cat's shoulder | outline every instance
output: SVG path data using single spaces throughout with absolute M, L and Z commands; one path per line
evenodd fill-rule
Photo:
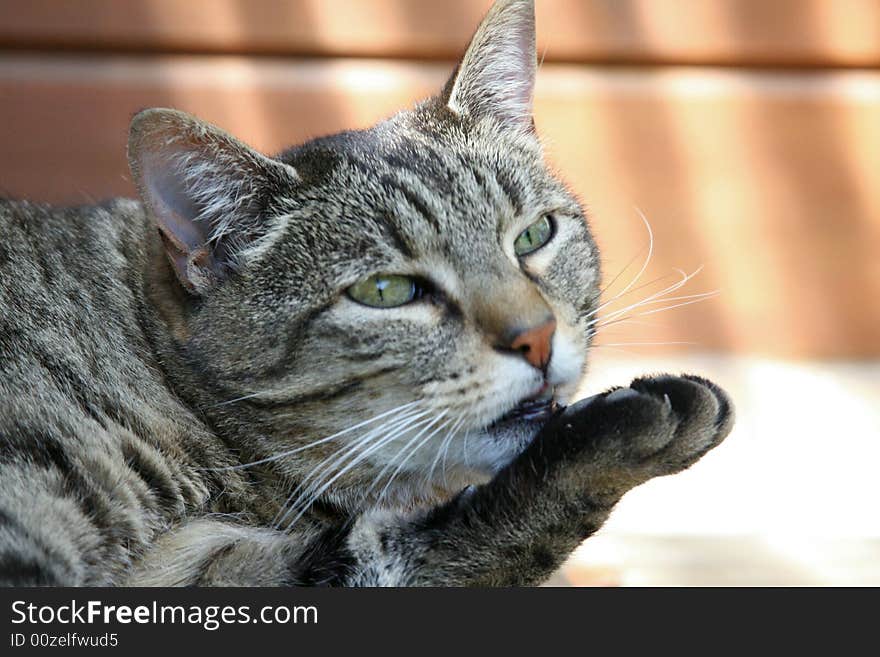
M 126 198 L 114 198 L 98 203 L 67 206 L 0 197 L 0 231 L 6 239 L 7 245 L 19 241 L 39 250 L 53 250 L 75 241 L 93 242 L 116 241 L 127 232 L 131 230 L 139 231 L 147 220 L 142 204 L 138 201 Z
M 128 198 L 112 198 L 98 203 L 73 205 L 58 205 L 0 196 L 0 221 L 63 219 L 91 218 L 102 220 L 141 218 L 145 216 L 143 206 L 139 201 Z

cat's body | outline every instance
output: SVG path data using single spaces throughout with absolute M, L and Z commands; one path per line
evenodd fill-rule
M 723 439 L 733 422 L 730 404 L 718 387 L 696 378 L 657 377 L 558 411 L 554 402 L 568 403 L 585 368 L 599 297 L 599 256 L 578 202 L 545 166 L 530 114 L 535 60 L 531 2 L 500 0 L 481 27 L 453 78 L 440 95 L 371 129 L 316 140 L 269 160 L 218 130 L 176 111 L 152 110 L 135 117 L 128 151 L 142 199 L 64 211 L 10 201 L 0 206 L 0 580 L 22 584 L 195 584 L 484 585 L 537 583 L 548 576 L 578 543 L 598 528 L 622 494 L 645 480 L 685 468 Z

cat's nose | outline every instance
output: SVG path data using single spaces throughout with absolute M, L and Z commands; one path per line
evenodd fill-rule
M 556 320 L 552 318 L 536 326 L 521 331 L 515 334 L 510 341 L 508 348 L 512 351 L 520 353 L 531 365 L 540 370 L 545 371 L 551 355 L 552 338 L 556 328 Z

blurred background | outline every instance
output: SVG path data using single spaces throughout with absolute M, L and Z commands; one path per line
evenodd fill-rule
M 550 158 L 589 207 L 592 224 L 604 251 L 608 326 L 600 334 L 584 395 L 649 371 L 693 371 L 712 377 L 731 390 L 738 407 L 739 424 L 728 440 L 687 473 L 650 483 L 627 495 L 607 526 L 576 553 L 553 582 L 559 584 L 633 584 L 880 585 L 880 5 L 879 0 L 536 0 L 540 57 L 535 119 Z M 479 0 L 0 0 L 0 194 L 75 205 L 133 193 L 124 156 L 130 115 L 147 106 L 171 106 L 197 114 L 268 153 L 321 134 L 367 125 L 440 89 L 490 2 Z M 680 272 L 698 273 L 677 290 Z M 718 291 L 700 303 L 689 295 Z

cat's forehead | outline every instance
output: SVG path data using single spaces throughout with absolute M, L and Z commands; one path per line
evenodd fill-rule
M 497 233 L 519 218 L 544 210 L 554 195 L 565 196 L 564 190 L 546 170 L 537 140 L 513 139 L 505 133 L 481 132 L 478 127 L 433 120 L 423 114 L 406 112 L 367 130 L 346 132 L 316 139 L 279 156 L 296 169 L 302 182 L 302 197 L 312 214 L 319 214 L 328 220 L 336 219 L 351 227 L 359 225 L 382 240 L 390 236 L 406 252 L 456 252 L 496 241 Z M 384 230 L 371 230 L 378 222 Z
M 282 153 L 278 158 L 293 166 L 307 185 L 350 183 L 384 184 L 390 174 L 400 173 L 413 174 L 421 177 L 426 185 L 438 192 L 450 191 L 464 182 L 460 178 L 469 173 L 481 184 L 480 176 L 488 173 L 518 206 L 522 203 L 521 194 L 529 189 L 527 173 L 543 168 L 541 150 L 535 138 L 518 138 L 490 123 L 484 125 L 432 120 L 422 112 L 403 112 L 368 129 L 346 131 L 317 138 Z M 344 175 L 353 171 L 361 174 L 357 176 Z M 332 174 L 343 174 L 335 181 Z M 517 194 L 517 187 L 526 188 Z

